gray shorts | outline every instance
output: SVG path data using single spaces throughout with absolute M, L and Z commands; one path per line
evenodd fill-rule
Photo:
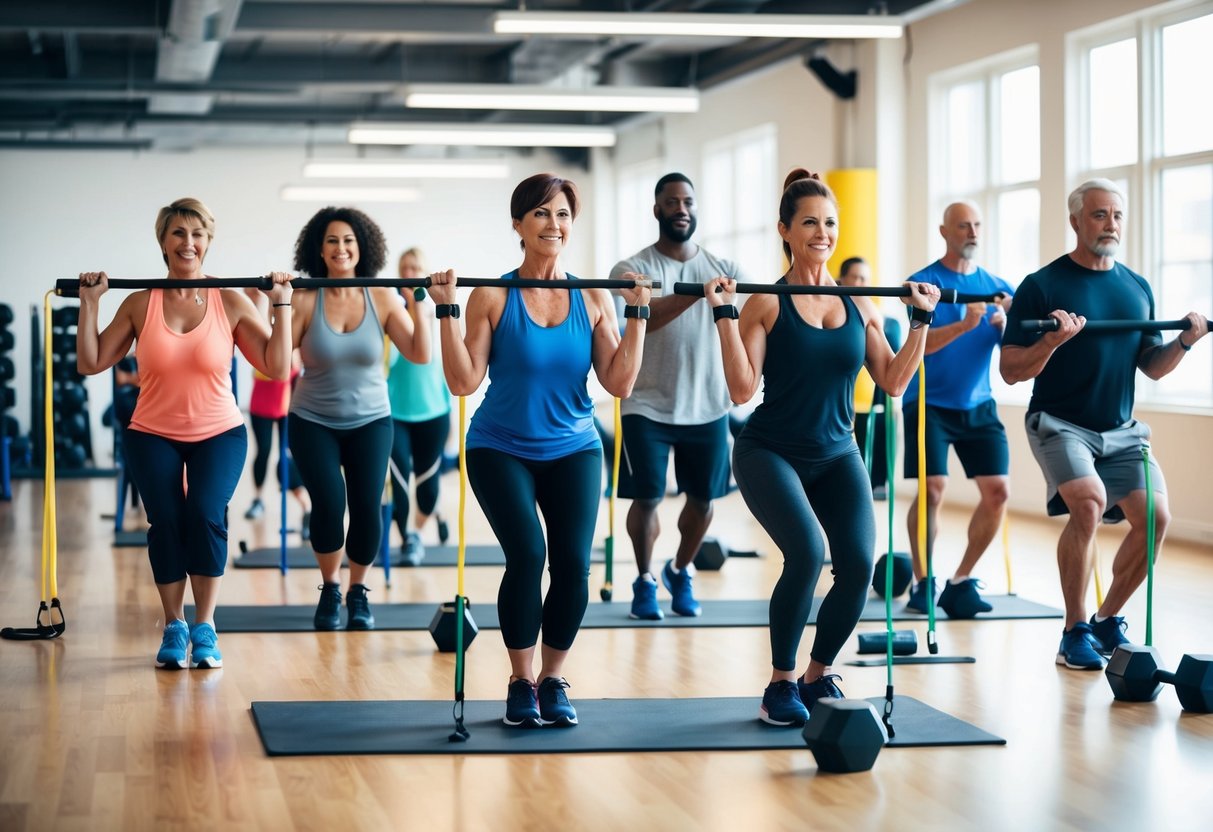
M 1100 433 L 1083 428 L 1038 410 L 1027 414 L 1025 424 L 1030 447 L 1047 481 L 1047 511 L 1050 516 L 1066 515 L 1069 510 L 1058 493 L 1058 485 L 1080 478 L 1097 476 L 1104 485 L 1108 501 L 1103 521 L 1113 523 L 1126 519 L 1118 504 L 1133 491 L 1145 489 L 1145 476 L 1141 452 L 1142 444 L 1148 444 L 1151 433 L 1149 425 L 1135 419 L 1117 428 Z M 1166 494 L 1166 484 L 1161 470 L 1152 453 L 1150 459 L 1151 486 L 1155 493 Z

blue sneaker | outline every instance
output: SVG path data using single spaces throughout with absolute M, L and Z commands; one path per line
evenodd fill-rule
M 223 663 L 221 654 L 217 646 L 217 636 L 212 625 L 205 623 L 199 623 L 190 628 L 189 634 L 191 645 L 191 667 L 196 668 L 221 668 Z
M 906 604 L 906 609 L 915 612 L 928 614 L 927 585 L 926 579 L 916 582 L 910 592 L 910 597 Z M 937 586 L 934 578 L 930 583 L 931 593 L 932 598 L 937 597 Z
M 1111 616 L 1100 622 L 1096 622 L 1094 616 L 1089 621 L 1093 637 L 1096 643 L 1095 648 L 1097 652 L 1106 657 L 1110 656 L 1118 646 L 1130 644 L 1124 633 L 1128 628 L 1123 616 Z
M 410 531 L 405 534 L 405 539 L 402 545 L 402 549 L 403 565 L 413 567 L 419 566 L 426 555 L 425 548 L 417 531 Z
M 661 620 L 665 617 L 657 601 L 657 583 L 649 577 L 643 575 L 638 577 L 632 584 L 633 596 L 629 618 L 640 620 Z
M 560 677 L 547 677 L 538 684 L 537 695 L 541 723 L 545 725 L 553 725 L 559 727 L 570 727 L 578 724 L 577 714 L 565 693 L 566 689 L 570 687 L 566 680 Z
M 314 617 L 314 629 L 325 631 L 338 630 L 340 623 L 340 611 L 342 596 L 340 584 L 336 583 L 330 584 L 326 583 L 320 586 L 321 593 L 320 598 Z
M 156 658 L 156 665 L 161 668 L 172 669 L 187 669 L 187 647 L 189 636 L 189 630 L 186 622 L 178 619 L 171 622 L 165 626 L 162 638 L 162 643 Z
M 509 683 L 507 691 L 506 711 L 503 721 L 505 725 L 513 727 L 536 728 L 541 726 L 540 712 L 537 701 L 535 685 L 530 681 L 523 679 L 516 679 Z
M 1091 624 L 1079 621 L 1063 633 L 1056 659 L 1056 663 L 1072 669 L 1085 670 L 1099 670 L 1103 668 L 1103 662 L 1096 648 L 1099 642 L 1093 636 Z
M 981 598 L 978 589 L 982 586 L 977 578 L 969 578 L 958 583 L 946 581 L 943 589 L 938 598 L 937 606 L 953 619 L 972 619 L 979 613 L 992 611 L 993 607 Z
M 826 674 L 811 682 L 797 681 L 797 688 L 800 699 L 806 709 L 810 712 L 817 701 L 824 698 L 833 699 L 844 699 L 845 695 L 834 681 L 841 680 L 841 676 L 834 674 Z
M 352 584 L 346 597 L 346 602 L 348 616 L 346 630 L 374 630 L 374 618 L 370 608 L 367 596 L 368 588 L 361 584 Z
M 765 689 L 759 715 L 760 720 L 769 724 L 779 726 L 801 726 L 809 719 L 809 712 L 800 696 L 797 683 L 792 681 L 782 680 L 770 683 Z
M 686 568 L 675 574 L 672 569 L 673 560 L 667 562 L 662 571 L 662 579 L 663 583 L 672 596 L 672 609 L 675 614 L 688 617 L 698 617 L 701 613 L 701 607 L 694 597 L 692 587 L 692 576 Z

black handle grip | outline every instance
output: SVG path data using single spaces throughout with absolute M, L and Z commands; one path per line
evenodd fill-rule
M 1119 320 L 1087 321 L 1082 332 L 1121 332 L 1142 331 L 1187 330 L 1191 328 L 1191 322 L 1186 319 L 1153 321 L 1139 320 Z M 1046 319 L 1020 321 L 1021 330 L 1032 332 L 1056 332 L 1060 327 L 1060 321 L 1051 317 Z

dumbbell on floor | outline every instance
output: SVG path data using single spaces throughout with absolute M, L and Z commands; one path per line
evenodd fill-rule
M 809 718 L 802 732 L 803 737 L 814 757 L 820 770 L 833 773 L 852 773 L 871 769 L 882 748 L 888 741 L 888 735 L 874 707 L 864 699 L 821 699 L 812 705 Z
M 1195 713 L 1213 713 L 1213 655 L 1184 654 L 1175 673 L 1163 670 L 1160 655 L 1153 646 L 1123 645 L 1115 649 L 1104 672 L 1115 698 L 1122 701 L 1141 702 L 1152 701 L 1158 697 L 1163 683 L 1174 685 L 1183 710 Z
M 441 603 L 428 628 L 439 651 L 453 653 L 457 651 L 457 628 L 456 601 Z M 478 627 L 472 617 L 469 605 L 465 598 L 463 609 L 464 616 L 463 639 L 463 648 L 465 652 L 478 633 Z
M 913 577 L 912 561 L 909 554 L 902 552 L 893 552 L 893 561 L 892 597 L 899 597 L 907 590 Z M 873 589 L 878 597 L 884 598 L 888 555 L 881 556 L 876 563 L 872 583 Z

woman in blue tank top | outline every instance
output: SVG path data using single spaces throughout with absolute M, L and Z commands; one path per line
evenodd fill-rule
M 774 725 L 802 725 L 818 698 L 843 698 L 830 667 L 856 625 L 864 607 L 872 575 L 875 528 L 871 486 L 852 434 L 854 378 L 863 365 L 878 386 L 894 397 L 903 392 L 924 354 L 926 323 L 916 323 L 901 351 L 894 355 L 882 331 L 882 318 L 871 299 L 830 296 L 758 294 L 747 301 L 738 321 L 734 305 L 735 281 L 719 278 L 706 284 L 705 295 L 714 310 L 730 394 L 737 404 L 748 402 L 764 381 L 764 401 L 751 416 L 734 446 L 734 474 L 746 504 L 783 553 L 784 565 L 770 602 L 771 679 L 763 697 L 759 718 Z M 837 243 L 838 209 L 833 192 L 815 176 L 799 168 L 788 175 L 780 205 L 778 227 L 791 267 L 779 283 L 836 286 L 826 267 Z M 803 675 L 796 672 L 797 648 L 810 614 L 815 587 L 825 559 L 822 531 L 829 542 L 834 580 L 820 607 L 810 661 Z M 939 296 L 938 286 L 912 282 L 913 296 L 905 300 L 927 324 Z
M 629 395 L 641 363 L 649 289 L 622 290 L 627 305 L 640 308 L 621 338 L 611 298 L 606 291 L 509 288 L 511 279 L 573 279 L 559 264 L 578 211 L 578 194 L 573 182 L 547 174 L 536 174 L 517 185 L 510 206 L 514 229 L 521 239 L 523 264 L 503 277 L 503 287 L 475 288 L 467 301 L 466 336 L 459 329 L 454 271 L 434 274 L 431 292 L 439 319 L 444 373 L 453 395 L 473 394 L 488 373 L 490 384 L 467 434 L 467 467 L 471 486 L 505 554 L 506 566 L 498 596 L 501 631 L 512 662 L 504 722 L 514 726 L 576 725 L 578 715 L 566 696 L 562 668 L 587 606 L 590 551 L 601 491 L 602 451 L 585 382 L 591 365 L 604 388 L 616 397 Z M 546 599 L 540 590 L 546 550 L 551 582 Z M 535 648 L 542 629 L 543 640 L 539 675 L 534 672 Z M 546 542 L 539 512 L 547 526 Z
M 313 503 L 309 537 L 323 578 L 314 623 L 317 630 L 336 630 L 340 625 L 342 560 L 348 555 L 350 584 L 346 596 L 348 630 L 370 630 L 374 625 L 364 580 L 379 549 L 382 530 L 380 507 L 392 443 L 392 425 L 384 369 L 384 337 L 385 333 L 408 360 L 421 364 L 430 360 L 430 327 L 415 305 L 407 312 L 398 294 L 388 287 L 353 287 L 299 292 L 294 298 L 293 343 L 300 349 L 304 367 L 291 400 L 288 444 Z M 367 215 L 355 209 L 327 207 L 315 214 L 300 232 L 295 251 L 295 268 L 313 277 L 332 278 L 374 277 L 384 266 L 387 250 L 381 230 Z M 344 525 L 348 502 L 349 534 Z

